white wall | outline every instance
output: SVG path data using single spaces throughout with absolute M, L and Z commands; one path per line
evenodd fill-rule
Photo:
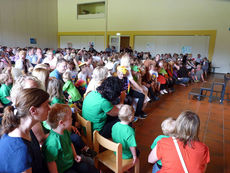
M 87 51 L 89 48 L 89 42 L 94 42 L 94 49 L 96 49 L 98 51 L 103 51 L 104 49 L 104 36 L 61 36 L 60 39 L 60 46 L 61 48 L 65 48 L 69 47 L 67 45 L 68 43 L 72 43 L 72 47 L 75 48 L 80 49 L 85 48 Z
M 230 39 L 230 32 L 228 29 L 230 26 L 229 20 L 230 12 L 230 0 L 142 0 L 144 1 L 136 0 L 108 0 L 108 20 L 107 27 L 108 31 L 156 31 L 169 30 L 167 31 L 178 30 L 216 30 L 217 32 L 216 42 L 212 64 L 221 67 L 215 71 L 225 73 L 230 71 L 230 51 L 229 47 Z M 76 15 L 76 4 L 85 0 L 58 0 L 58 32 L 80 32 L 105 31 L 106 25 L 105 19 L 95 19 L 77 20 Z M 90 2 L 94 0 L 86 0 Z
M 17 46 L 22 47 L 31 46 L 44 48 L 46 47 L 53 48 L 57 48 L 57 0 L 0 0 L 0 45 L 4 45 L 13 47 Z M 37 38 L 37 45 L 30 45 L 30 38 Z
M 209 36 L 135 36 L 135 38 L 134 49 L 138 51 L 150 52 L 154 56 L 157 54 L 172 53 L 170 54 L 177 53 L 183 53 L 182 51 L 182 47 L 185 46 L 191 47 L 191 52 L 195 58 L 198 53 L 203 57 L 207 57 L 208 55 L 209 40 Z

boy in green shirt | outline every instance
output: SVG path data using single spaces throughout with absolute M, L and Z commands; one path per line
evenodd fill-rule
M 70 134 L 69 134 L 68 130 L 71 126 L 72 122 L 72 112 L 69 106 L 68 105 L 60 104 L 54 104 L 51 108 L 51 109 L 48 116 L 48 123 L 51 127 L 52 128 L 48 137 L 43 145 L 42 150 L 45 156 L 46 162 L 47 160 L 49 172 L 54 173 L 58 173 L 56 172 L 62 173 L 68 171 L 72 172 L 70 171 L 81 173 L 86 173 L 90 172 L 95 173 L 99 172 L 96 168 L 86 163 L 81 161 L 81 157 L 77 154 L 73 145 L 70 138 Z
M 112 128 L 112 138 L 114 142 L 123 144 L 122 145 L 122 158 L 125 159 L 129 159 L 133 158 L 133 166 L 138 160 L 136 146 L 137 146 L 135 138 L 135 132 L 133 128 L 129 126 L 129 122 L 130 123 L 133 121 L 134 117 L 134 112 L 133 107 L 132 107 L 128 105 L 122 105 L 119 111 L 118 116 L 120 120 L 120 122 L 117 122 Z

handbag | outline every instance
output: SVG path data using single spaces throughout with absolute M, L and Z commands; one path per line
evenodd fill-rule
M 174 143 L 178 154 L 179 156 L 179 158 L 185 173 L 188 173 L 187 167 L 186 167 L 183 157 L 179 148 L 179 146 L 175 137 L 172 137 Z

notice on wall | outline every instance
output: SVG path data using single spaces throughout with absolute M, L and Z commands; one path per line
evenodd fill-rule
M 190 46 L 183 46 L 182 49 L 182 53 L 185 54 L 191 54 L 192 52 L 192 47 Z
M 68 48 L 72 48 L 72 43 L 70 42 L 68 42 L 67 45 Z

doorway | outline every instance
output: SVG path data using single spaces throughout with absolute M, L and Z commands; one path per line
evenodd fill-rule
M 125 50 L 123 49 L 129 48 L 130 44 L 129 46 L 130 41 L 130 37 L 128 36 L 120 36 L 120 50 Z

